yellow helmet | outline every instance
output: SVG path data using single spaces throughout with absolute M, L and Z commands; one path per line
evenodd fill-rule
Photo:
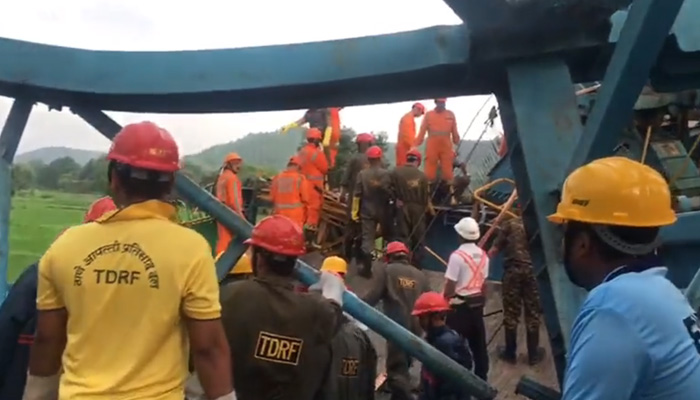
M 242 274 L 249 274 L 253 273 L 252 266 L 250 259 L 247 252 L 240 257 L 238 261 L 228 273 L 229 275 Z M 225 252 L 221 252 L 215 257 L 215 261 L 218 261 Z
M 341 274 L 347 274 L 347 262 L 341 258 L 336 256 L 326 257 L 321 267 L 321 271 L 335 272 Z
M 563 186 L 561 199 L 554 214 L 548 216 L 548 220 L 557 224 L 573 221 L 596 224 L 637 227 L 658 227 L 673 224 L 677 218 L 671 204 L 671 194 L 667 182 L 661 174 L 650 167 L 636 161 L 623 157 L 608 157 L 593 161 L 576 169 L 567 178 Z

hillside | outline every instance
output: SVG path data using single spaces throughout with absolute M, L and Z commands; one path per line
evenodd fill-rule
M 64 147 L 44 147 L 16 155 L 14 162 L 21 164 L 40 161 L 47 165 L 58 158 L 69 157 L 76 161 L 79 165 L 84 165 L 93 158 L 100 157 L 103 153 L 96 151 L 87 150 Z

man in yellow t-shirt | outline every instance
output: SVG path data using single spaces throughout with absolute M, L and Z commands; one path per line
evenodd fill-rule
M 42 400 L 54 397 L 61 367 L 59 399 L 84 400 L 102 399 L 117 400 L 183 400 L 190 351 L 208 399 L 235 400 L 231 379 L 230 352 L 220 319 L 219 291 L 210 246 L 200 235 L 173 222 L 175 208 L 162 200 L 172 189 L 175 173 L 179 168 L 179 152 L 171 134 L 149 121 L 126 126 L 115 138 L 108 154 L 110 187 L 119 210 L 106 214 L 95 222 L 70 228 L 52 244 L 39 263 L 37 299 L 38 318 L 36 338 L 31 351 L 29 373 L 24 400 Z

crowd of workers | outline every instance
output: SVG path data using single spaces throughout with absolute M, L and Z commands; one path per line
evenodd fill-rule
M 128 125 L 116 136 L 108 154 L 111 198 L 101 199 L 87 212 L 85 223 L 63 231 L 35 266 L 24 271 L 0 310 L 0 333 L 15 337 L 12 347 L 2 340 L 2 399 L 173 399 L 247 400 L 268 399 L 373 399 L 377 356 L 364 328 L 342 312 L 348 261 L 335 256 L 324 260 L 318 282 L 306 290 L 296 290 L 293 272 L 298 257 L 307 253 L 301 217 L 287 216 L 285 206 L 256 224 L 247 243 L 250 251 L 237 262 L 220 288 L 210 247 L 200 235 L 175 223 L 175 207 L 165 200 L 173 188 L 175 172 L 179 169 L 179 150 L 170 134 L 150 121 Z M 572 282 L 590 292 L 573 327 L 562 399 L 700 399 L 700 328 L 697 315 L 678 290 L 665 277 L 666 270 L 654 256 L 660 227 L 675 222 L 667 181 L 655 170 L 623 157 L 599 159 L 574 171 L 565 182 L 560 203 L 549 221 L 564 225 L 564 265 Z M 505 251 L 504 304 L 506 343 L 499 356 L 514 363 L 516 329 L 524 296 L 529 360 L 532 365 L 544 357 L 539 345 L 539 308 L 521 219 L 508 220 L 489 252 L 479 248 L 480 227 L 474 219 L 464 218 L 454 226 L 461 243 L 448 260 L 443 293 L 430 292 L 425 275 L 412 260 L 408 240 L 391 240 L 386 247 L 386 263 L 370 263 L 370 289 L 356 295 L 372 305 L 383 299 L 385 315 L 414 333 L 424 332 L 426 341 L 484 379 L 489 375 L 483 316 L 490 257 Z M 372 146 L 364 151 L 370 165 L 358 173 L 351 196 L 351 220 L 383 225 L 383 216 L 366 203 L 379 184 L 401 178 L 395 171 L 384 173 Z M 387 362 L 388 383 L 394 400 L 413 398 L 408 372 L 411 359 L 389 342 Z M 462 399 L 468 396 L 424 367 L 421 377 L 421 399 Z M 227 157 L 226 166 L 230 172 L 217 183 L 217 196 L 241 212 L 240 180 L 235 176 L 241 157 Z M 277 177 L 278 192 L 309 182 L 301 155 L 289 160 L 290 169 Z M 405 186 L 427 195 L 423 176 L 412 171 L 416 183 Z M 421 155 L 408 149 L 405 166 L 416 169 Z M 414 200 L 408 197 L 392 197 L 399 209 Z M 230 235 L 217 244 L 217 253 L 229 247 Z M 431 147 L 440 155 L 446 141 Z M 23 393 L 10 393 L 26 383 Z

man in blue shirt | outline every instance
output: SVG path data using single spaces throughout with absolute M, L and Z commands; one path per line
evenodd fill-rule
M 567 273 L 572 283 L 590 291 L 572 328 L 568 365 L 564 381 L 563 400 L 622 400 L 633 399 L 656 400 L 679 400 L 700 399 L 700 327 L 697 316 L 683 295 L 665 276 L 667 269 L 661 266 L 652 253 L 659 244 L 659 227 L 675 223 L 676 216 L 671 206 L 671 195 L 665 179 L 652 168 L 623 157 L 610 157 L 594 161 L 575 170 L 565 181 L 557 212 L 549 217 L 549 221 L 564 225 L 564 261 Z

